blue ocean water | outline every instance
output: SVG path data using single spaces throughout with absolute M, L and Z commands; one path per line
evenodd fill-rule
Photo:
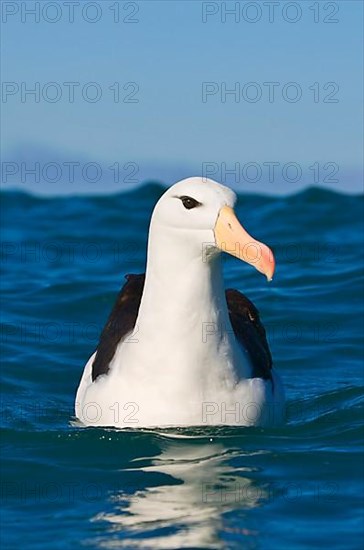
M 237 215 L 249 232 L 273 248 L 277 263 L 275 279 L 269 285 L 254 269 L 231 257 L 224 258 L 225 286 L 238 288 L 256 303 L 266 327 L 275 365 L 284 379 L 287 395 L 287 424 L 275 429 L 208 427 L 155 430 L 82 428 L 73 422 L 73 400 L 84 365 L 93 350 L 125 274 L 144 271 L 148 224 L 153 205 L 162 192 L 160 185 L 149 184 L 127 193 L 100 197 L 39 198 L 20 192 L 2 192 L 2 397 L 2 548 L 52 549 L 77 548 L 212 548 L 245 549 L 362 548 L 363 536 L 363 287 L 363 198 L 312 188 L 290 197 L 239 196 Z

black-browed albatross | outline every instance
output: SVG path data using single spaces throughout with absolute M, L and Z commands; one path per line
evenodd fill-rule
M 150 222 L 146 275 L 128 275 L 100 338 L 97 349 L 87 362 L 77 393 L 75 408 L 77 418 L 86 425 L 133 427 L 187 426 L 208 424 L 249 425 L 278 425 L 284 417 L 284 391 L 280 377 L 273 367 L 265 332 L 257 310 L 250 300 L 237 290 L 224 290 L 221 262 L 221 251 L 227 252 L 249 263 L 271 280 L 275 266 L 273 254 L 268 247 L 252 238 L 240 224 L 234 213 L 235 193 L 229 188 L 211 180 L 196 177 L 183 180 L 170 187 L 157 202 Z

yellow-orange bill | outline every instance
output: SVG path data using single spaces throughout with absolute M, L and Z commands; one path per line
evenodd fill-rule
M 228 206 L 223 206 L 220 211 L 214 229 L 216 244 L 221 250 L 230 254 L 254 266 L 260 272 L 267 276 L 268 281 L 272 280 L 275 268 L 275 261 L 273 253 L 269 247 L 251 237 L 241 225 L 238 220 L 233 209 Z

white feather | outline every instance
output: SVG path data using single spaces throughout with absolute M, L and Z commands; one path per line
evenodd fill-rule
M 219 211 L 225 205 L 234 206 L 235 194 L 229 189 L 210 180 L 204 181 L 200 178 L 190 178 L 171 187 L 157 203 L 152 217 L 149 234 L 146 281 L 134 332 L 119 344 L 107 375 L 101 375 L 92 383 L 91 371 L 94 354 L 87 362 L 76 397 L 76 416 L 86 425 L 137 427 L 226 424 L 233 425 L 274 425 L 282 421 L 284 412 L 284 392 L 278 373 L 273 373 L 273 387 L 271 381 L 251 377 L 251 366 L 247 355 L 235 339 L 229 319 L 222 276 L 220 254 L 214 245 L 214 228 Z M 199 207 L 186 211 L 179 198 L 182 194 L 191 196 L 203 204 Z

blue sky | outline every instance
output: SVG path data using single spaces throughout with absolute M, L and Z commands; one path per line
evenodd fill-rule
M 359 190 L 363 143 L 362 132 L 362 15 L 362 1 L 314 2 L 201 2 L 197 0 L 119 2 L 104 0 L 97 2 L 73 2 L 74 22 L 70 21 L 70 5 L 58 0 L 54 2 L 2 2 L 2 131 L 3 161 L 74 161 L 107 163 L 136 163 L 143 178 L 171 179 L 198 174 L 211 162 L 215 179 L 225 179 L 220 166 L 243 168 L 248 163 L 256 163 L 267 177 L 265 162 L 298 163 L 304 172 L 297 185 L 312 183 L 314 169 L 308 168 L 316 162 L 321 171 L 320 180 L 332 170 L 331 162 L 339 168 L 338 182 L 325 184 L 345 191 Z M 74 102 L 69 101 L 70 85 L 66 82 L 74 82 Z M 27 10 L 39 9 L 39 22 Z M 37 95 L 23 94 L 38 85 Z M 270 191 L 280 190 L 278 177 Z M 246 187 L 253 190 L 257 187 L 250 179 Z M 224 88 L 237 91 L 224 96 Z M 235 13 L 224 14 L 224 10 L 238 9 Z M 96 92 L 102 97 L 93 103 Z M 114 100 L 119 88 L 119 102 Z M 117 8 L 120 22 L 115 21 Z M 12 181 L 8 174 L 5 183 Z

